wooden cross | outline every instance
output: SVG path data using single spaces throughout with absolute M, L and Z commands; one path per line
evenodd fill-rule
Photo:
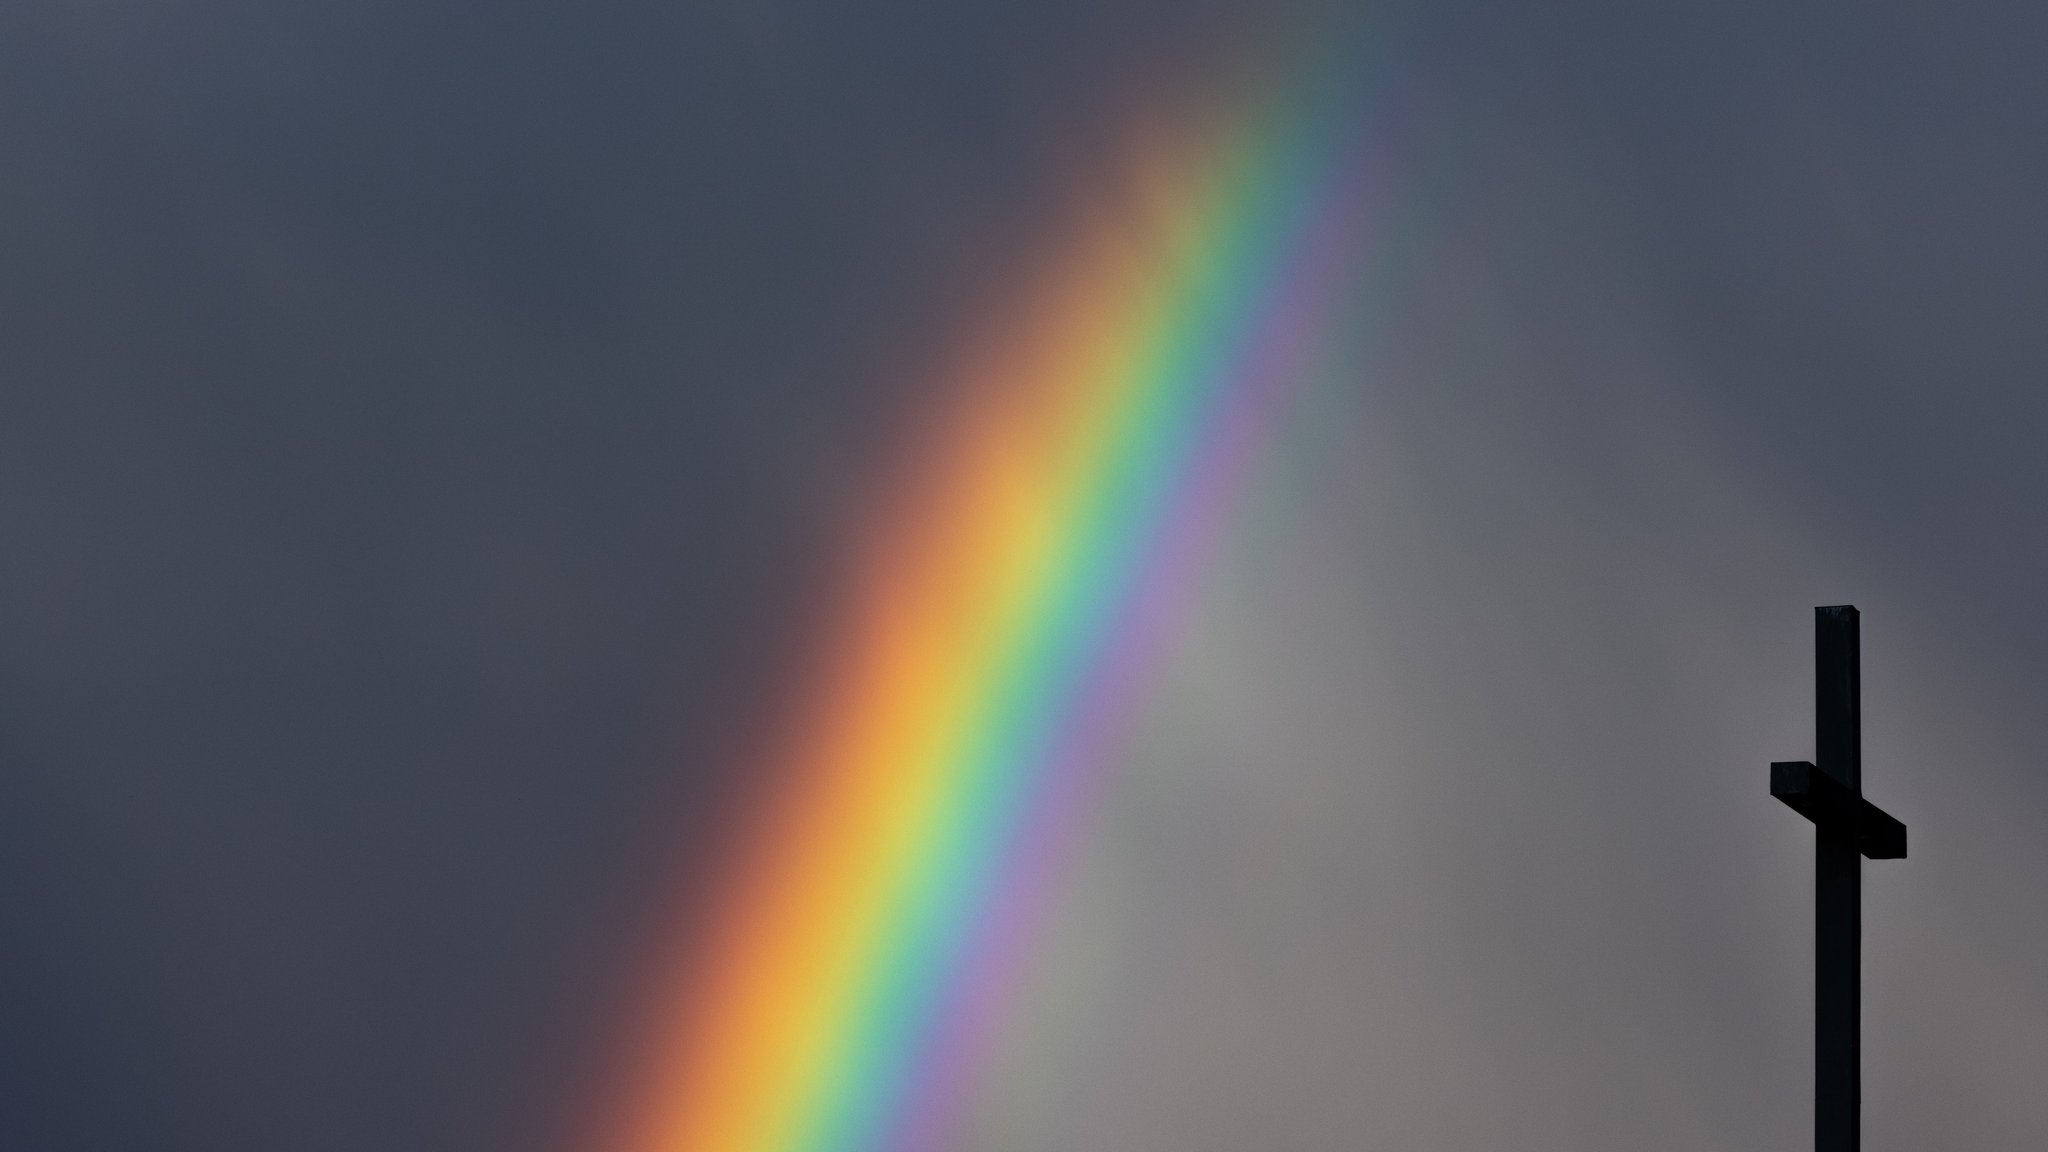
M 1858 1152 L 1860 1111 L 1860 858 L 1889 859 L 1906 857 L 1906 827 L 1861 796 L 1859 614 L 1854 606 L 1816 607 L 1816 764 L 1778 761 L 1771 765 L 1770 793 L 1816 824 L 1815 1152 Z

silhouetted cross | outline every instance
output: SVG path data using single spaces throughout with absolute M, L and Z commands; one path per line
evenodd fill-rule
M 1889 859 L 1906 857 L 1906 826 L 1861 797 L 1859 615 L 1854 606 L 1816 607 L 1816 765 L 1805 762 L 1776 762 L 1771 765 L 1770 793 L 1816 824 L 1815 1152 L 1858 1152 L 1860 1135 L 1860 858 Z

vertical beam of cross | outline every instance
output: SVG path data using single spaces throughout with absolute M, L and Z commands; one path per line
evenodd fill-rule
M 1815 1152 L 1857 1152 L 1860 1138 L 1860 984 L 1861 879 L 1855 804 L 1836 818 L 1820 820 L 1816 825 Z M 1857 798 L 1861 795 L 1859 614 L 1853 606 L 1816 608 L 1816 757 L 1819 768 Z
M 1803 762 L 1772 763 L 1771 793 L 1813 821 L 1816 827 L 1815 1109 L 1815 1152 L 1858 1152 L 1860 1137 L 1860 998 L 1861 858 L 1904 858 L 1906 827 L 1861 797 L 1859 613 L 1852 605 L 1816 608 L 1816 765 Z

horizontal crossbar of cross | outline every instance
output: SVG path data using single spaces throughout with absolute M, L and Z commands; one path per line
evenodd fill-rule
M 1856 821 L 1858 849 L 1868 859 L 1899 859 L 1907 857 L 1906 826 L 1867 800 L 1854 795 L 1849 788 L 1808 761 L 1771 763 L 1770 794 L 1818 824 L 1854 817 Z

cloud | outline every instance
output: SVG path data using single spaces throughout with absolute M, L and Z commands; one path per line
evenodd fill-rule
M 0 935 L 0 1075 L 17 1085 L 0 1144 L 42 1148 L 559 1148 L 607 1068 L 635 962 L 695 867 L 832 571 L 839 515 L 929 393 L 928 359 L 1136 103 L 1195 100 L 1278 15 L 1220 0 L 1188 4 L 830 5 L 17 4 L 0 19 L 0 459 Z M 1419 260 L 1399 272 L 1399 318 L 1283 432 L 1079 855 L 972 1128 L 976 1147 L 1761 1147 L 1804 1139 L 1807 829 L 1764 796 L 1764 763 L 1806 753 L 1809 607 L 1864 607 L 1870 791 L 1912 827 L 1914 859 L 1867 869 L 1866 1110 L 1869 1145 L 2021 1148 L 2039 1130 L 2044 998 L 2042 696 L 2042 369 L 2038 13 L 2022 6 L 1834 15 L 1820 7 L 1571 5 L 1380 8 L 1417 110 L 1398 138 Z

